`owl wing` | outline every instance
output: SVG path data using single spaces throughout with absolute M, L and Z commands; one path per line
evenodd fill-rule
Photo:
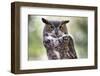
M 76 50 L 75 52 L 74 44 L 73 40 L 71 36 L 68 36 L 69 40 L 68 46 L 69 50 L 68 52 L 71 59 L 76 59 L 77 57 Z
M 42 41 L 44 42 L 43 43 L 46 49 L 48 58 L 50 60 L 54 59 L 52 60 L 58 59 L 57 55 L 54 51 L 54 44 L 52 40 L 53 39 L 46 39 Z

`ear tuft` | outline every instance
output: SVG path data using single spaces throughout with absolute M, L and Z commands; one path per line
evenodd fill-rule
M 50 23 L 47 21 L 49 20 L 47 20 L 44 18 L 42 18 L 42 22 L 46 24 Z
M 65 23 L 69 23 L 69 20 L 68 20 L 66 21 L 65 22 Z
M 65 20 L 67 21 L 62 21 L 62 25 L 63 24 L 69 23 L 69 20 Z

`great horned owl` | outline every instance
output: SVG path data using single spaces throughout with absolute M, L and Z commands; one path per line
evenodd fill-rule
M 68 31 L 66 25 L 69 21 L 70 20 L 60 21 L 52 21 L 42 18 L 42 21 L 45 25 L 43 32 L 43 43 L 46 49 L 48 58 L 49 60 L 56 59 L 76 59 L 77 57 L 76 52 L 74 46 L 73 39 L 72 38 L 68 33 Z

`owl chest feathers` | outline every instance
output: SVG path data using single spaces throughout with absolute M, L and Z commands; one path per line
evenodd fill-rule
M 69 48 L 67 46 L 68 41 L 67 39 L 65 44 L 64 41 L 65 37 L 66 38 L 66 40 L 69 35 L 67 35 L 63 34 L 61 37 L 57 38 L 52 37 L 49 33 L 48 35 L 44 36 L 44 41 L 49 41 L 49 42 L 45 44 L 51 47 L 47 49 L 52 49 L 52 51 L 56 54 L 57 58 L 60 58 L 60 54 L 62 50 L 63 51 Z
M 52 21 L 42 18 L 42 22 L 45 24 L 43 32 L 43 43 L 47 51 L 48 59 L 59 59 L 70 58 L 68 59 L 73 58 L 77 58 L 76 53 L 75 51 L 72 37 L 68 34 L 68 30 L 67 29 L 66 24 L 69 23 L 69 20 L 57 21 L 59 20 L 53 21 Z

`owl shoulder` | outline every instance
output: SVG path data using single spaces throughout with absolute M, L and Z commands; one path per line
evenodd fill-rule
M 68 36 L 69 40 L 73 41 L 73 37 L 70 35 Z

